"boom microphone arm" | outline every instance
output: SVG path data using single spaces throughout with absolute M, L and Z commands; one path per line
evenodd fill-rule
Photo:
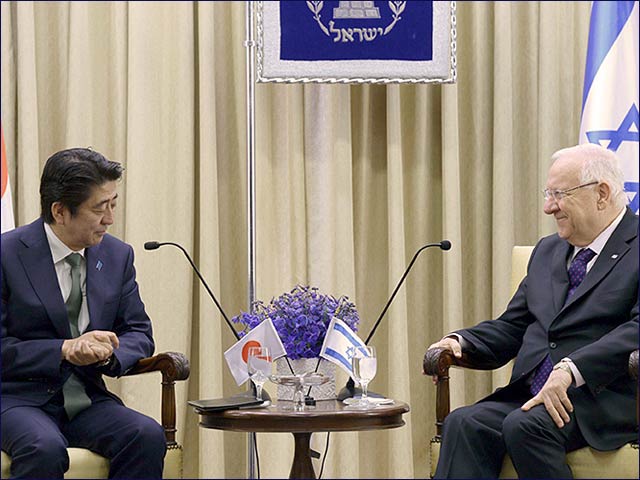
M 165 242 L 149 241 L 144 244 L 145 250 L 155 250 L 162 246 L 167 245 L 174 246 L 181 250 L 191 265 L 196 274 L 220 312 L 228 326 L 237 340 L 240 340 L 240 336 L 232 324 L 222 308 L 222 307 L 198 269 L 188 253 L 181 245 L 173 242 Z
M 420 253 L 426 249 L 432 247 L 438 247 L 445 252 L 451 248 L 451 242 L 447 240 L 440 241 L 442 242 L 427 244 L 417 250 L 407 268 L 395 288 L 375 323 L 364 343 L 368 345 L 371 339 L 375 333 L 381 321 L 389 308 L 399 289 L 402 285 Z M 357 394 L 361 393 L 361 389 L 355 387 L 355 383 L 352 377 L 350 377 L 346 385 L 339 393 L 337 399 L 342 400 L 351 397 Z

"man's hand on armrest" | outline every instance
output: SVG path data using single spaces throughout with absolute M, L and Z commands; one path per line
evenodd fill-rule
M 462 346 L 460 341 L 456 334 L 452 334 L 431 345 L 428 349 L 435 348 L 442 348 L 446 350 L 451 351 L 456 358 L 462 358 Z
M 430 345 L 429 349 L 436 348 L 440 348 L 449 351 L 453 353 L 454 357 L 458 358 L 462 358 L 462 347 L 457 334 L 452 334 L 431 345 Z M 433 384 L 437 383 L 437 376 L 432 376 Z M 422 374 L 425 374 L 424 370 Z

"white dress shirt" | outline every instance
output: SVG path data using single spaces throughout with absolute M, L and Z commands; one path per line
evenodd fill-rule
M 78 328 L 81 335 L 88 326 L 90 321 L 86 296 L 86 260 L 84 256 L 85 249 L 76 252 L 72 250 L 61 241 L 49 225 L 45 222 L 44 227 L 53 260 L 58 282 L 63 299 L 66 302 L 70 294 L 72 286 L 71 269 L 71 265 L 66 262 L 65 258 L 72 253 L 79 253 L 83 259 L 80 266 L 81 276 L 81 281 L 82 303 L 78 319 Z

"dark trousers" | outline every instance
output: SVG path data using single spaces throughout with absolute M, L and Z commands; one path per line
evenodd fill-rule
M 109 459 L 110 463 L 109 478 L 162 478 L 166 445 L 163 428 L 153 419 L 122 405 L 109 397 L 105 396 L 69 421 L 60 401 L 53 401 L 42 407 L 14 407 L 4 412 L 0 418 L 2 442 L 2 449 L 12 457 L 11 478 L 62 478 L 70 466 L 66 447 L 86 448 Z
M 509 454 L 519 478 L 572 478 L 572 472 L 566 461 L 566 453 L 587 445 L 572 413 L 570 423 L 561 428 L 556 426 L 543 405 L 539 405 L 524 413 L 520 408 L 527 399 L 525 395 L 515 401 L 503 400 L 492 400 L 482 401 L 473 405 L 456 409 L 447 416 L 444 423 L 440 453 L 435 478 L 498 478 L 505 454 Z

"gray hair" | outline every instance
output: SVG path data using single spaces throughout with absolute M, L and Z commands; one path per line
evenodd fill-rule
M 576 155 L 583 159 L 581 174 L 581 183 L 588 183 L 592 181 L 604 182 L 610 186 L 613 205 L 619 208 L 623 207 L 628 204 L 628 200 L 624 190 L 624 175 L 621 168 L 619 157 L 612 151 L 597 144 L 592 144 L 588 143 L 562 149 L 554 153 L 551 158 L 552 162 L 565 155 Z

